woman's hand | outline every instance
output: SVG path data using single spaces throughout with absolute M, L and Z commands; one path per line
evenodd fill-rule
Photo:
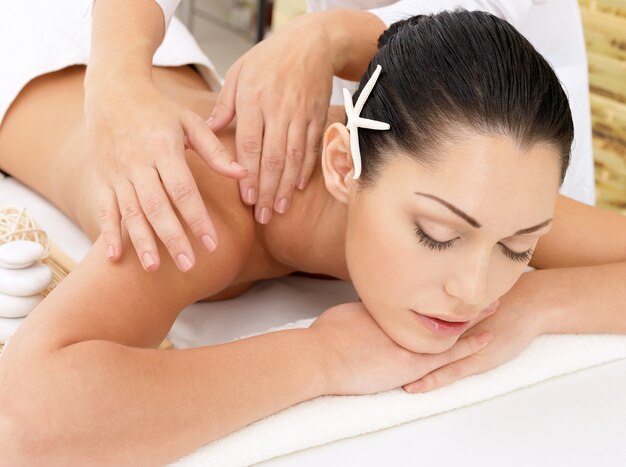
M 409 392 L 424 392 L 448 385 L 464 377 L 484 372 L 511 360 L 524 350 L 532 341 L 536 337 L 542 333 L 543 325 L 540 290 L 541 282 L 535 273 L 530 272 L 522 275 L 518 281 L 508 293 L 501 297 L 498 311 L 467 330 L 462 338 L 468 338 L 488 331 L 494 336 L 489 346 L 463 359 L 459 359 L 433 371 L 416 381 L 405 385 L 404 389 Z
M 107 246 L 107 257 L 115 261 L 122 255 L 121 222 L 125 225 L 144 270 L 151 271 L 158 269 L 160 261 L 154 233 L 159 237 L 182 272 L 190 269 L 196 261 L 191 245 L 173 208 L 176 208 L 197 239 L 211 252 L 215 249 L 218 241 L 215 230 L 185 158 L 185 148 L 193 148 L 210 167 L 220 174 L 239 179 L 246 176 L 246 170 L 234 161 L 200 116 L 177 106 L 164 97 L 149 80 L 127 81 L 110 85 L 95 84 L 86 89 L 85 112 L 90 156 L 94 162 L 96 189 L 98 193 L 98 212 L 102 234 Z
M 319 340 L 320 344 L 331 353 L 327 361 L 327 394 L 348 395 L 368 394 L 393 389 L 416 380 L 439 368 L 470 357 L 488 344 L 492 337 L 491 333 L 483 332 L 461 339 L 447 351 L 439 354 L 422 354 L 414 353 L 396 344 L 378 325 L 361 302 L 357 302 L 336 306 L 324 312 L 309 328 Z
M 320 154 L 322 133 L 325 125 L 332 87 L 334 51 L 323 28 L 314 24 L 308 14 L 293 21 L 246 53 L 230 67 L 209 123 L 214 132 L 224 128 L 237 114 L 236 144 L 238 161 L 248 169 L 248 176 L 240 181 L 241 198 L 249 205 L 255 205 L 255 216 L 258 222 L 267 224 L 273 212 L 286 213 L 295 187 L 305 189 Z

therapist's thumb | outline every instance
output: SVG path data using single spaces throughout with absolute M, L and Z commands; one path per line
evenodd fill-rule
M 236 101 L 237 82 L 239 75 L 239 70 L 240 66 L 236 62 L 227 73 L 224 84 L 218 95 L 216 103 L 212 113 L 206 123 L 212 131 L 216 132 L 226 127 L 234 118 L 236 111 L 235 105 Z

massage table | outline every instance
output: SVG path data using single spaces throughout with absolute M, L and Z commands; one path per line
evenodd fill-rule
M 375 466 L 379 465 L 468 466 L 504 465 L 509 466 L 622 466 L 626 465 L 626 358 L 550 379 L 482 402 L 370 433 L 361 435 L 302 450 L 261 462 L 263 466 L 293 466 L 346 465 Z M 317 316 L 329 306 L 356 299 L 356 294 L 349 283 L 290 276 L 258 283 L 242 297 L 222 302 L 193 304 L 185 308 L 172 327 L 168 337 L 177 349 L 221 343 L 298 320 Z M 24 205 L 48 234 L 51 241 L 78 263 L 87 254 L 91 244 L 87 237 L 53 205 L 14 179 L 0 174 L 0 204 Z M 0 319 L 0 338 L 15 329 L 19 323 Z

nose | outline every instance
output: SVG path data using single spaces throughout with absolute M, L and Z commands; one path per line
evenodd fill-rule
M 448 277 L 444 285 L 445 291 L 450 295 L 461 300 L 464 304 L 475 306 L 483 303 L 486 297 L 490 262 L 490 254 L 484 252 L 471 255 L 458 262 L 456 267 Z

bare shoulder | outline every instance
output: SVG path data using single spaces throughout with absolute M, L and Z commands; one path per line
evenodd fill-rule
M 560 195 L 557 202 L 552 230 L 538 242 L 531 266 L 538 268 L 550 268 L 584 266 L 626 261 L 626 216 L 600 208 L 587 205 Z
M 247 251 L 252 241 L 251 236 L 241 224 L 226 220 L 216 212 L 211 213 L 220 240 L 218 247 L 213 253 L 207 252 L 189 232 L 196 260 L 195 266 L 186 273 L 181 273 L 159 242 L 159 253 L 162 259 L 160 268 L 150 274 L 142 269 L 126 231 L 123 240 L 126 253 L 118 263 L 112 263 L 106 258 L 104 241 L 99 237 L 85 258 L 67 278 L 32 312 L 13 338 L 10 347 L 20 347 L 24 358 L 35 357 L 42 352 L 50 352 L 75 343 L 88 340 L 106 340 L 129 346 L 156 348 L 167 334 L 180 311 L 187 305 L 226 289 L 240 273 L 245 264 Z

